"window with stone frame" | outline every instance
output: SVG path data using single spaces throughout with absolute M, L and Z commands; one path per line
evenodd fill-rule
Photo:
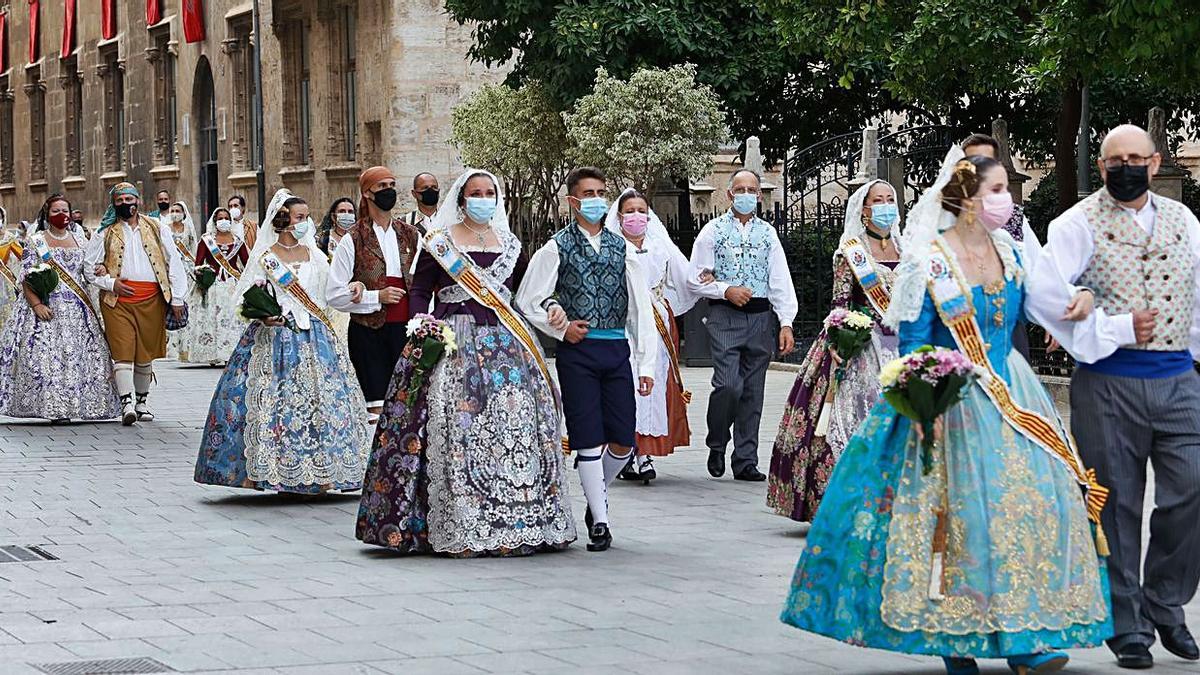
M 30 181 L 42 181 L 46 179 L 46 148 L 45 119 L 46 115 L 45 98 L 46 87 L 41 75 L 41 62 L 26 68 L 26 82 L 24 86 L 24 91 L 28 99 L 29 108 L 30 140 Z
M 78 57 L 74 55 L 60 60 L 60 84 L 64 92 L 64 125 L 63 132 L 65 144 L 64 171 L 65 176 L 82 176 L 84 172 L 83 95 L 83 79 L 78 67 Z
M 0 184 L 12 184 L 14 180 L 14 96 L 10 86 L 9 74 L 0 75 Z
M 176 53 L 177 43 L 172 40 L 170 24 L 163 24 L 150 29 L 150 46 L 146 48 L 145 53 L 151 65 L 154 78 L 155 131 L 153 151 L 155 165 L 160 166 L 173 165 L 176 160 L 177 112 L 176 83 Z
M 318 15 L 328 39 L 328 67 L 329 87 L 321 93 L 326 106 L 325 126 L 328 157 L 351 163 L 357 159 L 356 60 L 356 7 L 354 3 L 330 3 L 321 6 Z
M 232 90 L 232 117 L 231 152 L 234 168 L 247 172 L 256 168 L 257 142 L 253 105 L 255 87 L 253 67 L 255 46 L 252 40 L 252 21 L 249 12 L 228 19 L 228 36 L 222 43 L 222 48 L 229 60 Z
M 312 163 L 311 132 L 311 82 L 309 52 L 309 33 L 307 24 L 302 18 L 285 22 L 275 27 L 280 42 L 282 66 L 282 80 L 284 84 L 284 104 L 283 113 L 284 131 L 283 152 L 284 162 L 289 165 L 307 165 Z
M 110 44 L 101 48 L 97 74 L 103 82 L 104 99 L 103 106 L 104 168 L 106 172 L 118 172 L 123 170 L 125 153 L 125 118 L 124 81 L 125 61 L 119 57 L 118 44 Z

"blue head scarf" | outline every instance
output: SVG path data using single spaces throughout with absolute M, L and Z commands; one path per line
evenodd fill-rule
M 109 192 L 109 204 L 101 220 L 98 232 L 104 230 L 118 220 L 113 202 L 116 197 L 121 195 L 132 194 L 140 200 L 140 194 L 136 187 L 132 184 L 127 182 L 121 182 L 114 185 Z

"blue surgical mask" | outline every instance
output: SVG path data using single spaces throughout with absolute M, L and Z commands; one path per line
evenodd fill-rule
M 885 203 L 883 204 L 876 204 L 871 206 L 871 221 L 877 228 L 887 233 L 899 219 L 898 205 Z
M 293 236 L 298 240 L 303 239 L 308 234 L 312 227 L 311 219 L 306 219 L 293 225 Z
M 465 211 L 468 217 L 473 221 L 477 223 L 484 224 L 489 223 L 496 211 L 497 205 L 495 198 L 479 197 L 466 197 Z
M 578 211 L 587 222 L 593 225 L 600 222 L 607 214 L 609 206 L 605 198 L 601 197 L 588 197 L 580 200 L 580 206 Z
M 758 195 L 754 194 L 735 194 L 733 197 L 732 207 L 735 212 L 740 215 L 748 215 L 756 212 L 758 201 Z

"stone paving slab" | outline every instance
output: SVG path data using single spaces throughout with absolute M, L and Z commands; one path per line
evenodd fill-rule
M 207 404 L 220 371 L 163 363 L 154 397 L 157 421 L 127 429 L 115 424 L 0 423 L 0 544 L 41 545 L 60 561 L 0 564 L 0 673 L 37 672 L 28 664 L 148 656 L 184 672 L 325 674 L 590 673 L 665 675 L 676 673 L 940 673 L 940 660 L 859 649 L 787 628 L 777 619 L 793 567 L 804 544 L 804 528 L 765 509 L 765 485 L 712 479 L 706 474 L 703 439 L 709 370 L 685 368 L 685 381 L 696 397 L 690 409 L 694 448 L 655 461 L 660 478 L 648 487 L 618 482 L 611 494 L 614 547 L 606 554 L 589 554 L 580 541 L 562 553 L 486 561 L 401 556 L 361 545 L 353 537 L 356 496 L 299 498 L 194 485 L 191 474 Z M 766 470 L 774 434 L 794 373 L 771 370 L 761 436 L 760 468 Z M 1118 672 L 1105 649 L 1072 653 L 1074 672 Z M 1161 673 L 1200 672 L 1156 648 Z M 572 475 L 574 511 L 581 522 L 585 502 Z M 984 673 L 1009 672 L 1001 663 L 984 663 Z

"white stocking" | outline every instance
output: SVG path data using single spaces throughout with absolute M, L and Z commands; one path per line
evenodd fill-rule
M 578 450 L 578 470 L 583 491 L 595 523 L 607 523 L 607 491 L 606 487 L 604 461 L 601 457 L 605 454 L 602 446 Z
M 614 454 L 611 445 L 606 445 L 604 449 L 602 460 L 605 484 L 610 486 L 621 471 L 628 463 L 630 456 L 631 450 L 627 450 L 624 455 L 619 456 Z
M 119 396 L 132 396 L 134 389 L 134 367 L 132 363 L 128 362 L 116 362 L 113 369 L 114 377 Z
M 133 374 L 133 378 L 136 392 L 143 395 L 148 393 L 152 382 L 154 378 L 154 375 L 152 363 L 138 364 L 134 365 Z

